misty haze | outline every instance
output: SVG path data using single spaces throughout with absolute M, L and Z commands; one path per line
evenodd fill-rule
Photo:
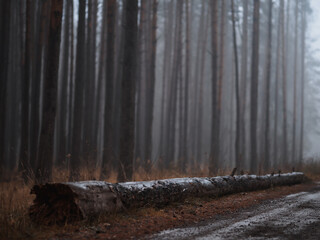
M 226 210 L 212 210 L 210 203 L 219 204 L 216 198 L 227 195 L 224 208 L 231 212 L 253 206 L 267 199 L 278 199 L 289 194 L 320 190 L 314 183 L 305 183 L 305 179 L 320 180 L 320 2 L 316 0 L 28 0 L 22 1 L 0 0 L 0 227 L 0 238 L 55 238 L 55 233 L 37 229 L 37 224 L 62 224 L 82 220 L 96 227 L 82 235 L 72 235 L 78 231 L 73 227 L 66 239 L 98 236 L 101 229 L 101 239 L 139 238 L 170 228 L 185 226 L 211 218 L 217 214 L 224 214 Z M 252 235 L 247 228 L 227 237 L 231 225 L 224 226 L 224 217 L 219 217 L 206 237 L 245 238 Z M 190 197 L 197 197 L 209 214 L 195 212 L 197 220 L 189 214 Z M 281 207 L 282 215 L 295 214 L 293 209 L 282 210 L 291 200 L 278 200 L 276 204 L 265 205 L 270 213 Z M 174 231 L 150 237 L 157 239 L 188 239 L 189 230 L 183 230 L 180 235 Z M 130 225 L 131 214 L 144 222 L 142 215 L 155 224 L 147 227 L 145 223 L 133 231 Z M 310 193 L 304 197 L 297 194 L 296 201 L 306 204 L 307 197 L 313 198 L 313 209 L 319 209 L 320 202 L 315 200 L 318 195 Z M 317 232 L 309 236 L 306 231 L 275 236 L 289 237 L 320 236 Z M 127 213 L 128 209 L 156 207 L 141 213 Z M 260 219 L 260 207 L 249 213 Z M 310 216 L 319 225 L 320 218 L 305 213 L 305 220 Z M 266 238 L 271 237 L 266 229 L 257 231 Z M 191 230 L 190 239 L 199 237 L 201 233 Z M 179 211 L 172 202 L 185 203 Z M 113 221 L 109 213 L 120 212 Z M 179 224 L 175 222 L 184 218 L 186 222 Z M 312 225 L 298 225 L 304 229 Z M 107 215 L 97 219 L 103 212 Z M 119 222 L 115 227 L 112 221 Z M 156 209 L 165 206 L 165 210 Z M 122 223 L 124 230 L 119 230 Z

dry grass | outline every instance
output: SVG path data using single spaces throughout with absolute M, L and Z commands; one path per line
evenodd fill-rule
M 315 181 L 320 181 L 320 160 L 315 158 L 310 158 L 306 160 L 306 161 L 303 165 L 302 170 L 309 178 Z
M 28 184 L 27 184 L 22 181 L 19 174 L 15 173 L 10 181 L 4 182 L 0 182 L 0 239 L 45 239 L 57 233 L 68 231 L 74 228 L 73 226 L 62 226 L 64 227 L 54 226 L 50 227 L 38 226 L 31 222 L 28 215 L 28 210 L 33 201 L 34 196 L 30 194 L 30 190 L 34 183 L 31 179 Z M 147 173 L 141 168 L 134 172 L 133 181 L 140 181 L 156 179 L 160 179 L 178 177 L 194 176 L 201 177 L 207 176 L 207 172 L 199 167 L 198 170 L 199 170 L 198 174 L 192 173 L 191 172 L 183 174 L 174 168 L 166 171 L 157 171 L 156 169 L 152 169 L 151 173 Z M 100 169 L 93 170 L 91 169 L 82 169 L 80 173 L 80 180 L 94 180 L 99 179 Z M 68 181 L 69 177 L 68 171 L 55 168 L 53 171 L 53 182 L 64 182 Z M 109 177 L 106 181 L 114 183 L 117 181 L 117 175 L 115 171 L 112 171 Z M 90 223 L 81 223 L 85 225 Z
M 75 229 L 75 226 L 54 226 L 48 227 L 38 226 L 31 222 L 28 215 L 28 209 L 32 203 L 34 196 L 30 195 L 30 190 L 33 184 L 31 180 L 29 184 L 25 184 L 19 177 L 15 179 L 10 180 L 12 181 L 0 183 L 0 239 L 46 239 L 56 234 L 71 231 Z M 175 168 L 170 169 L 172 170 L 161 171 L 154 169 L 148 175 L 141 167 L 136 171 L 133 177 L 133 181 L 138 181 L 182 177 L 203 177 L 208 176 L 208 172 L 206 166 L 197 166 L 195 172 L 195 167 L 187 169 L 187 173 L 181 173 Z M 315 180 L 320 180 L 320 161 L 316 161 L 313 159 L 304 164 L 303 169 L 307 176 Z M 53 174 L 53 182 L 63 182 L 68 181 L 68 172 L 60 169 L 54 169 Z M 99 170 L 84 170 L 81 171 L 81 180 L 86 180 L 99 179 Z M 109 178 L 105 180 L 109 182 L 116 182 L 117 172 L 112 172 Z M 225 170 L 220 170 L 218 175 L 227 175 L 231 173 L 230 169 Z M 79 223 L 85 225 L 91 223 Z

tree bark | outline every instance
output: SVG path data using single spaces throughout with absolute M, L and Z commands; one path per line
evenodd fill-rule
M 212 118 L 211 141 L 210 155 L 209 170 L 209 174 L 212 175 L 216 174 L 218 169 L 218 158 L 219 150 L 217 147 L 217 142 L 219 142 L 218 128 L 217 124 L 217 120 L 219 116 L 217 115 L 218 107 L 217 108 L 218 100 L 217 91 L 218 77 L 217 70 L 218 66 L 217 62 L 218 56 L 218 1 L 216 0 L 211 1 L 212 7 L 211 15 L 212 19 L 212 28 L 211 32 L 212 36 L 211 38 L 212 52 L 212 61 L 211 65 L 212 71 Z
M 242 161 L 242 156 L 240 152 L 240 102 L 239 75 L 238 58 L 236 30 L 235 13 L 234 0 L 232 0 L 231 5 L 232 3 L 231 9 L 232 7 L 232 17 L 233 37 L 234 56 L 235 68 L 235 85 L 236 105 L 236 130 L 235 147 L 235 151 L 236 167 L 240 172 L 243 166 Z
M 0 118 L 0 132 L 3 133 L 5 132 L 5 124 L 6 114 L 4 114 L 6 111 L 6 101 L 7 79 L 7 72 L 9 52 L 9 43 L 10 21 L 10 9 L 11 1 L 1 0 L 0 3 L 0 31 L 1 35 L 0 42 L 0 113 L 1 111 Z M 5 134 L 0 134 L 0 180 L 4 176 L 5 166 L 5 157 L 4 153 L 5 149 Z
M 278 19 L 277 40 L 277 50 L 276 55 L 277 53 L 276 64 L 275 83 L 274 90 L 275 98 L 274 102 L 275 108 L 274 123 L 273 142 L 274 142 L 273 147 L 273 167 L 276 167 L 278 164 L 278 113 L 279 105 L 278 107 L 279 91 L 278 87 L 279 85 L 279 79 L 281 78 L 280 73 L 280 69 L 281 49 L 280 50 L 281 42 L 281 16 L 282 12 L 280 11 L 279 10 Z
M 265 103 L 266 119 L 266 123 L 264 137 L 265 137 L 264 148 L 264 171 L 268 171 L 270 167 L 270 93 L 271 71 L 271 65 L 272 37 L 272 0 L 269 0 L 268 3 L 269 7 L 268 18 L 268 31 L 267 44 L 266 75 L 265 83 L 266 88 L 265 97 Z M 277 89 L 274 90 L 277 91 Z
M 258 107 L 257 109 L 258 103 L 258 89 L 259 67 L 259 32 L 260 4 L 260 0 L 253 0 L 254 2 L 253 30 L 252 35 L 253 36 L 252 43 L 252 52 L 251 75 L 251 98 L 250 105 L 251 103 L 250 120 L 250 142 L 251 146 L 250 157 L 250 173 L 256 173 L 258 169 L 257 170 L 258 165 L 257 146 L 257 121 Z
M 189 197 L 215 197 L 242 192 L 254 191 L 282 185 L 291 185 L 301 183 L 306 179 L 303 173 L 288 173 L 274 176 L 268 175 L 258 177 L 254 175 L 230 176 L 207 178 L 183 178 L 159 180 L 142 182 L 134 182 L 113 184 L 100 181 L 70 182 L 64 183 L 51 183 L 43 185 L 36 185 L 32 188 L 31 193 L 36 195 L 33 205 L 29 209 L 30 216 L 33 221 L 44 225 L 55 224 L 62 224 L 90 218 L 130 208 L 135 208 L 147 206 L 161 207 L 173 202 L 180 202 Z
M 298 162 L 299 166 L 297 167 L 301 168 L 302 163 L 303 159 L 303 155 L 304 149 L 303 150 L 304 140 L 304 97 L 305 91 L 304 93 L 305 87 L 305 47 L 306 27 L 306 10 L 305 3 L 303 3 L 302 8 L 302 23 L 301 44 L 301 106 L 300 135 L 300 140 L 299 145 L 300 143 L 299 151 Z
M 245 119 L 247 111 L 246 112 L 247 96 L 247 85 L 248 79 L 247 81 L 248 53 L 248 2 L 247 0 L 243 0 L 243 15 L 242 34 L 241 45 L 242 43 L 241 52 L 241 87 L 240 85 L 241 91 L 241 95 L 240 99 L 241 101 L 240 124 L 241 131 L 240 136 L 240 155 L 242 160 L 246 160 L 246 139 L 247 141 L 246 134 L 246 123 Z M 240 171 L 244 170 L 239 168 L 238 170 Z
M 39 157 L 36 178 L 38 182 L 42 183 L 47 181 L 51 181 L 52 176 L 53 156 L 54 134 L 54 130 L 56 111 L 57 88 L 59 61 L 60 46 L 61 30 L 61 24 L 63 4 L 63 0 L 56 0 L 51 3 L 50 18 L 48 41 L 48 55 L 46 71 L 44 82 L 42 125 L 40 134 L 39 149 Z
M 124 5 L 123 40 L 124 39 L 122 72 L 121 85 L 121 112 L 120 119 L 121 123 L 120 128 L 120 146 L 119 153 L 120 151 L 118 171 L 118 181 L 126 181 L 132 179 L 133 169 L 134 145 L 134 131 L 135 103 L 134 98 L 135 100 L 136 68 L 136 56 L 137 34 L 137 25 L 138 5 L 137 0 L 125 0 Z
M 292 138 L 292 153 L 291 164 L 296 164 L 296 155 L 297 151 L 296 140 L 296 131 L 297 111 L 297 78 L 298 72 L 297 74 L 298 62 L 298 13 L 298 0 L 296 0 L 295 3 L 295 18 L 294 43 L 294 65 L 293 72 L 294 70 L 293 89 L 293 113 Z
M 157 0 L 153 0 L 151 7 L 152 14 L 151 27 L 151 35 L 149 51 L 150 55 L 149 75 L 147 79 L 146 100 L 147 100 L 146 105 L 145 113 L 146 119 L 145 121 L 146 125 L 145 134 L 146 132 L 145 145 L 145 158 L 144 167 L 147 173 L 149 173 L 151 169 L 152 163 L 152 132 L 153 120 L 154 98 L 155 87 L 156 71 L 156 61 L 157 41 L 156 36 L 157 36 L 156 32 L 157 28 L 157 4 L 158 6 Z
M 79 0 L 79 14 L 78 25 L 76 57 L 76 63 L 74 87 L 74 95 L 73 117 L 72 140 L 70 166 L 70 171 L 69 180 L 79 180 L 80 168 L 82 164 L 82 160 L 80 148 L 81 148 L 82 125 L 83 107 L 83 99 L 84 75 L 83 71 L 86 65 L 85 58 L 85 18 L 86 0 Z
M 282 45 L 282 91 L 283 97 L 282 95 L 283 107 L 283 117 L 282 122 L 283 134 L 282 138 L 283 140 L 282 142 L 283 146 L 282 160 L 281 164 L 283 167 L 287 167 L 288 161 L 288 154 L 287 133 L 287 88 L 286 84 L 287 78 L 287 72 L 286 63 L 287 65 L 286 56 L 286 51 L 285 32 L 284 11 L 284 0 L 280 0 L 281 18 L 281 23 L 282 29 L 281 27 Z
M 113 104 L 114 78 L 115 44 L 115 25 L 117 4 L 115 0 L 107 0 L 107 13 L 103 13 L 107 15 L 107 35 L 106 50 L 107 52 L 105 66 L 106 71 L 105 78 L 105 105 L 104 128 L 104 136 L 103 159 L 101 173 L 103 178 L 108 177 L 111 171 L 110 166 L 110 162 L 115 161 L 114 147 L 112 139 L 112 130 Z

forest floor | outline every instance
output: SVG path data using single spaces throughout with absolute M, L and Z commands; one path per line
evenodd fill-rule
M 155 233 L 168 229 L 193 225 L 203 221 L 207 221 L 217 215 L 231 213 L 253 206 L 257 206 L 266 200 L 277 199 L 287 195 L 309 190 L 315 186 L 312 182 L 291 186 L 277 187 L 270 189 L 252 192 L 240 193 L 217 198 L 190 198 L 181 203 L 174 203 L 162 208 L 155 208 L 147 207 L 139 209 L 128 210 L 127 212 L 116 213 L 109 215 L 100 216 L 99 219 L 60 226 L 42 226 L 36 225 L 30 221 L 28 214 L 28 209 L 32 203 L 34 196 L 30 195 L 30 186 L 24 185 L 17 181 L 12 181 L 5 183 L 0 183 L 0 239 L 133 239 L 142 238 Z M 320 181 L 320 175 L 312 173 L 307 174 L 313 181 Z

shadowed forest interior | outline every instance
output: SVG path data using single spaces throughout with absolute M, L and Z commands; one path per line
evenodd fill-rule
M 200 176 L 213 176 L 236 168 L 237 174 L 251 173 L 258 174 L 282 171 L 301 170 L 305 160 L 311 156 L 312 134 L 317 133 L 319 117 L 316 103 L 319 99 L 319 85 L 315 76 L 320 72 L 319 63 L 314 56 L 307 33 L 308 21 L 312 12 L 309 0 L 72 0 L 36 0 L 16 1 L 0 0 L 0 180 L 9 180 L 16 176 L 41 183 L 53 180 L 54 174 L 63 174 L 63 180 L 99 179 L 107 180 L 114 176 L 120 181 L 136 180 L 136 173 L 144 174 L 146 179 L 171 175 Z

